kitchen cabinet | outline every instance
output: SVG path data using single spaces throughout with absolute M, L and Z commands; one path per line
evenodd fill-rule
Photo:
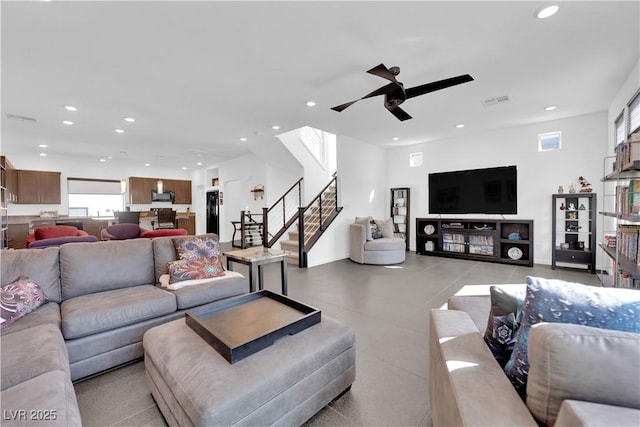
M 60 172 L 37 171 L 29 170 L 16 170 L 17 180 L 17 199 L 16 203 L 21 204 L 61 204 L 61 187 L 60 183 L 61 176 Z

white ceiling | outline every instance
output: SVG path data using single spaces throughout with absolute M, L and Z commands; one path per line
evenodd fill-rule
M 196 161 L 208 165 L 246 153 L 250 147 L 271 141 L 276 135 L 305 125 L 386 147 L 428 141 L 606 110 L 639 56 L 640 1 L 563 1 L 557 14 L 545 20 L 534 19 L 534 13 L 548 1 L 447 2 L 351 1 L 288 2 L 204 1 L 56 1 L 2 2 L 2 153 L 39 154 L 38 144 L 48 144 L 48 155 L 85 155 L 96 161 L 101 156 L 112 156 L 111 162 L 148 162 L 156 166 L 197 168 Z M 468 72 L 475 81 L 408 100 L 401 107 L 414 118 L 401 123 L 384 109 L 381 97 L 360 101 L 339 114 L 329 108 L 356 99 L 388 82 L 365 71 L 380 63 L 402 68 L 398 80 L 410 87 Z M 508 94 L 510 102 L 490 107 L 483 106 L 483 100 Z M 36 123 L 6 118 L 6 113 L 35 118 Z M 137 119 L 132 125 L 121 120 L 128 115 Z M 67 112 L 64 105 L 78 106 L 78 112 Z M 307 100 L 317 101 L 315 108 L 304 106 Z M 64 119 L 74 120 L 75 126 L 62 125 Z M 557 105 L 556 111 L 544 111 L 546 105 Z M 271 129 L 273 123 L 281 126 L 279 132 Z M 116 127 L 126 131 L 116 135 Z

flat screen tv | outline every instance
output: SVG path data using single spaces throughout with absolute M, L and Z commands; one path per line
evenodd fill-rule
M 160 193 L 156 190 L 152 190 L 152 201 L 155 202 L 169 202 L 173 203 L 173 202 L 175 198 L 175 193 L 172 191 L 166 191 L 166 190 L 161 193 Z
M 517 214 L 517 173 L 516 166 L 505 166 L 501 167 L 467 170 L 429 174 L 429 214 L 465 214 L 472 213 L 495 214 Z

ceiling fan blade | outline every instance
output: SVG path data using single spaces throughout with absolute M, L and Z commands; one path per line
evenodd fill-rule
M 412 117 L 398 106 L 389 106 L 385 105 L 388 111 L 392 113 L 398 120 L 403 121 L 410 119 L 412 119 Z
M 475 80 L 468 74 L 464 74 L 466 75 L 462 75 L 438 81 L 429 83 L 423 85 L 410 88 L 406 90 L 406 95 L 407 99 L 443 89 L 457 85 L 469 82 Z
M 380 77 L 388 80 L 392 82 L 397 84 L 398 83 L 395 77 L 388 69 L 384 64 L 379 64 L 379 65 L 367 71 L 367 73 L 369 73 Z
M 345 109 L 358 101 L 360 99 L 343 104 L 333 107 L 330 108 L 333 110 L 339 112 L 343 111 Z
M 385 95 L 390 93 L 397 88 L 397 85 L 391 83 L 384 86 L 372 92 L 357 100 L 353 101 L 330 108 L 335 111 L 340 112 L 356 102 L 365 99 L 381 95 Z

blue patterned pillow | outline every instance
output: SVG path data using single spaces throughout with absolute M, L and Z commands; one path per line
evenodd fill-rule
M 512 354 L 504 369 L 506 374 L 522 398 L 526 399 L 526 385 L 529 366 L 527 354 L 529 331 L 532 325 L 543 322 L 550 323 L 567 323 L 628 332 L 640 333 L 640 291 L 632 289 L 620 289 L 604 288 L 543 278 L 528 277 L 526 294 L 520 326 L 517 333 L 515 346 Z
M 517 332 L 520 325 L 522 314 L 522 308 L 524 303 L 525 287 L 516 289 L 504 288 L 497 286 L 491 286 L 490 290 L 491 308 L 484 337 L 486 343 L 501 367 L 504 367 L 510 358 L 516 341 Z

